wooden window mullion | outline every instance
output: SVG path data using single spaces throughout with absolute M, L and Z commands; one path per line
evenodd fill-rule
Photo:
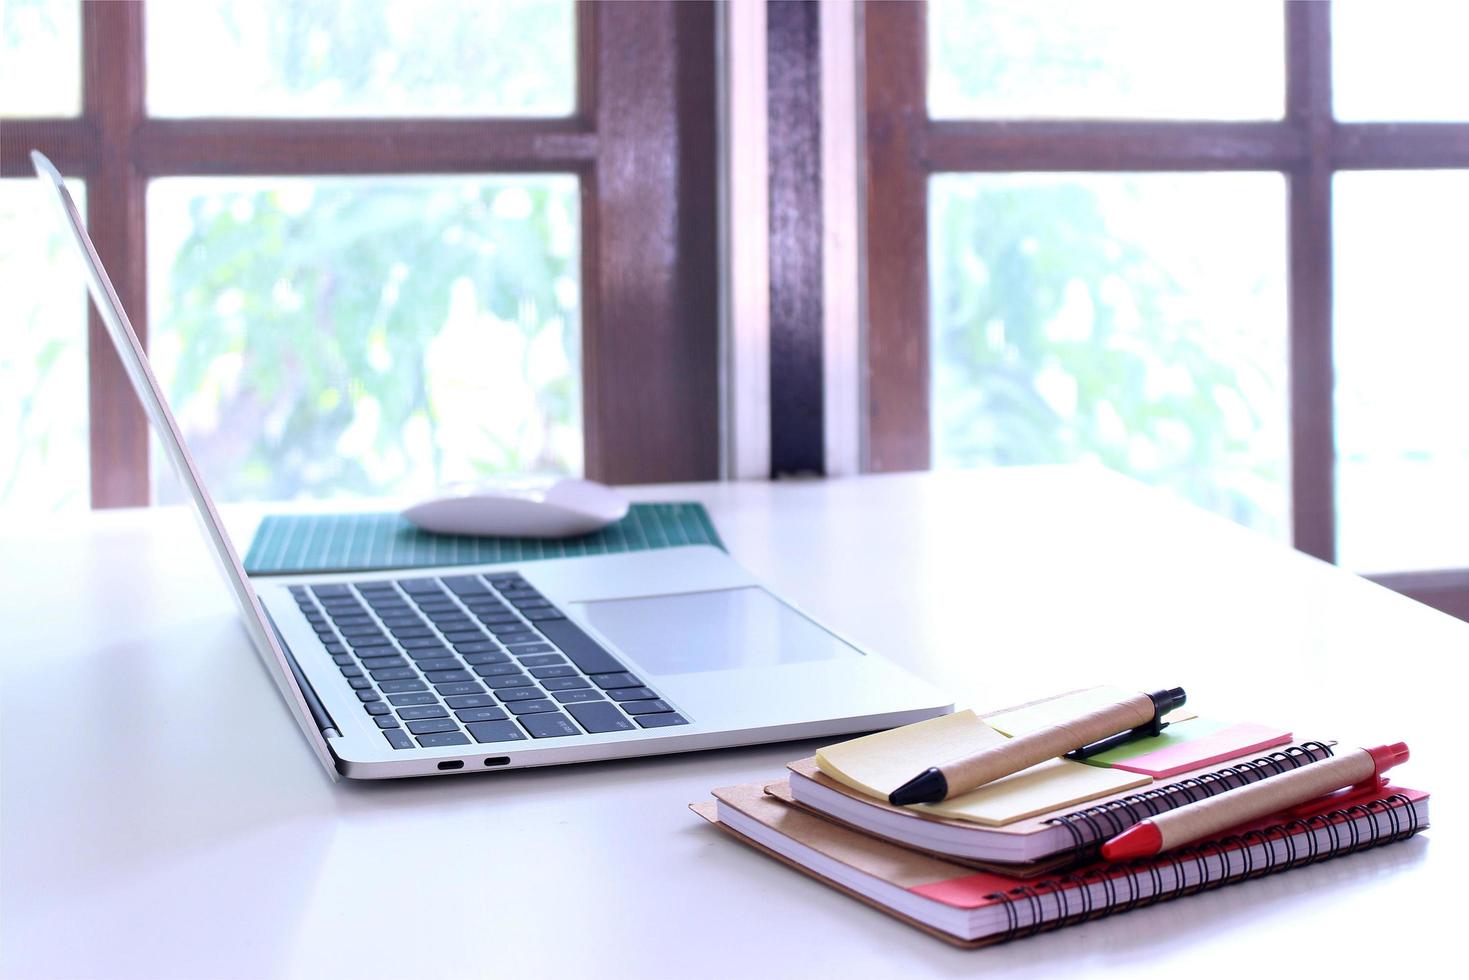
M 134 136 L 143 117 L 143 5 L 138 3 L 87 3 L 82 5 L 83 85 L 84 114 L 97 133 L 96 154 L 89 169 L 86 202 L 88 229 L 121 301 L 143 343 L 147 335 L 145 221 L 145 179 L 134 163 Z M 149 500 L 147 423 L 96 311 L 88 304 L 89 411 L 92 506 L 101 507 L 146 505 Z

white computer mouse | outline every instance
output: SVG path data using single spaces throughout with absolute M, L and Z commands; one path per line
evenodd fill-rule
M 549 480 L 468 485 L 446 489 L 444 494 L 417 504 L 403 511 L 402 516 L 423 530 L 443 534 L 517 537 L 558 538 L 589 533 L 625 517 L 630 504 L 626 497 L 605 485 L 580 479 Z

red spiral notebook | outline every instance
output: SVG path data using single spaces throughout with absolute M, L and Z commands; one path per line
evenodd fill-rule
M 982 946 L 1093 919 L 1407 839 L 1428 825 L 1428 794 L 1392 786 L 1280 822 L 1262 821 L 1237 828 L 1227 836 L 1140 861 L 1110 864 L 1097 862 L 1051 877 L 1023 879 L 984 871 L 895 844 L 824 818 L 791 803 L 787 782 L 754 784 L 715 790 L 715 801 L 691 805 L 693 810 L 737 839 L 841 891 L 947 941 L 963 947 Z

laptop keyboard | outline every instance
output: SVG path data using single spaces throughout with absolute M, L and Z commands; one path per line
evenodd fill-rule
M 687 725 L 687 719 L 514 572 L 291 587 L 293 597 L 370 716 L 394 749 L 491 743 Z

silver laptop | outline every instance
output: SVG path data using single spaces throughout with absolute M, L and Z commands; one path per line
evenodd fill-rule
M 503 564 L 329 575 L 250 577 L 245 573 L 151 368 L 60 176 L 43 154 L 31 156 L 83 258 L 89 290 L 142 405 L 182 481 L 239 608 L 247 633 L 321 762 L 334 777 L 379 778 L 493 770 L 669 753 L 855 732 L 904 724 L 945 713 L 953 706 L 927 684 L 837 635 L 773 594 L 716 547 L 691 546 L 636 553 Z

